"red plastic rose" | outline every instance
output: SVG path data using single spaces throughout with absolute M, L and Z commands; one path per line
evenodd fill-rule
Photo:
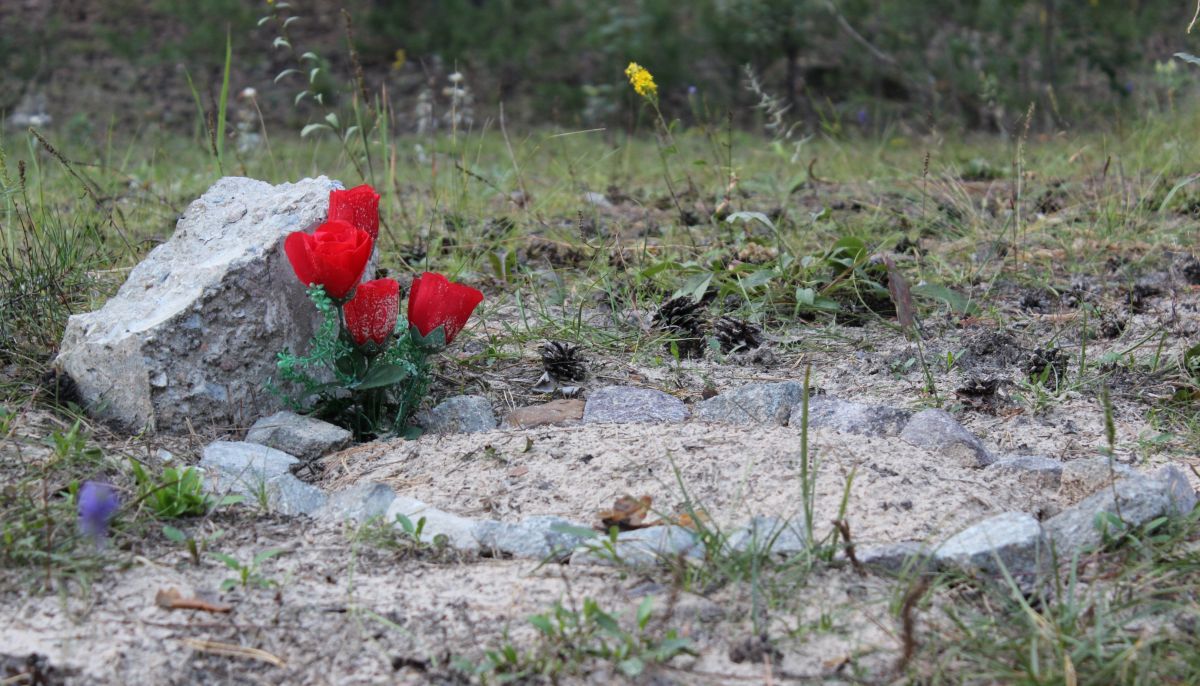
M 385 346 L 396 326 L 399 304 L 399 283 L 392 279 L 383 278 L 365 282 L 358 286 L 352 299 L 345 304 L 344 311 L 347 328 L 356 344 L 361 346 L 370 341 L 381 347 Z
M 328 220 L 340 220 L 348 222 L 358 228 L 367 232 L 373 241 L 377 239 L 379 231 L 379 208 L 380 195 L 369 185 L 364 184 L 349 190 L 334 190 L 330 192 L 328 215 Z
M 307 286 L 318 284 L 323 286 L 327 295 L 335 299 L 344 299 L 361 279 L 373 247 L 373 241 L 368 233 L 344 221 L 328 221 L 317 228 L 313 234 L 294 232 L 287 237 L 284 245 L 285 251 L 298 278 Z
M 439 327 L 444 327 L 445 343 L 449 344 L 465 325 L 472 312 L 483 301 L 483 294 L 479 291 L 463 284 L 451 283 L 441 274 L 427 272 L 413 280 L 409 296 L 407 317 L 411 325 L 415 327 L 422 336 L 426 336 Z

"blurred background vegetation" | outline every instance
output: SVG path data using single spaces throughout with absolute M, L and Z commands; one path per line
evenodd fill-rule
M 1092 125 L 1145 107 L 1170 108 L 1193 77 L 1170 59 L 1198 39 L 1184 31 L 1194 8 L 1178 0 L 931 0 L 920 2 L 877 2 L 870 0 L 621 0 L 600 3 L 581 0 L 294 0 L 273 3 L 242 0 L 5 0 L 0 7 L 0 111 L 17 120 L 44 112 L 67 131 L 84 136 L 124 124 L 196 127 L 196 103 L 187 78 L 204 100 L 215 101 L 220 89 L 227 31 L 233 50 L 231 82 L 234 94 L 252 86 L 265 122 L 300 126 L 321 118 L 328 109 L 295 97 L 304 89 L 321 93 L 327 106 L 356 92 L 385 93 L 399 123 L 416 130 L 421 107 L 446 107 L 447 76 L 461 72 L 477 124 L 495 116 L 502 102 L 508 120 L 565 127 L 628 126 L 639 111 L 621 73 L 628 61 L 637 61 L 656 75 L 665 111 L 684 120 L 736 112 L 738 126 L 752 126 L 760 96 L 747 90 L 747 64 L 766 91 L 789 107 L 787 120 L 805 131 L 883 130 L 887 126 L 1012 132 L 1035 104 L 1032 126 L 1045 131 Z M 356 90 L 350 44 L 355 48 L 367 88 Z M 309 88 L 306 77 L 317 66 L 322 69 Z M 342 9 L 352 18 L 351 40 Z

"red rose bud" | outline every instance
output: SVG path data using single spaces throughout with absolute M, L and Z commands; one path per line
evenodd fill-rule
M 378 210 L 380 195 L 370 186 L 365 184 L 349 190 L 334 190 L 330 192 L 330 197 L 328 213 L 328 220 L 340 220 L 345 221 L 368 233 L 373 241 L 378 238 L 379 228 L 379 214 Z
M 399 283 L 392 279 L 385 278 L 366 282 L 358 286 L 352 299 L 345 304 L 344 311 L 347 328 L 356 344 L 363 347 L 369 340 L 381 348 L 386 345 L 396 326 L 399 304 Z
M 334 220 L 320 225 L 313 234 L 294 232 L 287 237 L 284 245 L 285 251 L 299 280 L 307 286 L 318 284 L 323 286 L 327 296 L 336 299 L 344 299 L 361 279 L 373 247 L 373 240 L 369 234 L 345 221 Z
M 483 301 L 483 293 L 463 284 L 451 283 L 441 274 L 427 272 L 414 279 L 410 290 L 407 316 L 410 323 L 424 338 L 439 327 L 443 327 L 445 343 L 449 344 L 465 325 L 472 312 Z

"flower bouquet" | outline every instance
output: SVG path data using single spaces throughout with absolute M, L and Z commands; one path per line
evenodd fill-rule
M 315 416 L 352 430 L 358 438 L 376 435 L 405 433 L 405 424 L 429 388 L 429 356 L 449 346 L 483 298 L 481 291 L 449 281 L 444 275 L 427 272 L 414 278 L 408 295 L 407 326 L 398 327 L 401 284 L 389 277 L 362 282 L 363 274 L 374 249 L 379 227 L 379 195 L 367 184 L 352 189 L 331 191 L 328 219 L 311 233 L 295 232 L 286 237 L 284 249 L 297 278 L 308 287 L 308 296 L 324 318 L 309 346 L 308 354 L 301 356 L 286 350 L 278 354 L 279 379 L 300 389 L 289 397 L 270 382 L 269 387 L 284 398 L 293 410 Z

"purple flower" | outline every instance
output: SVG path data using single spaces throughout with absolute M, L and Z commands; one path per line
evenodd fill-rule
M 696 95 L 697 91 L 697 87 L 694 85 L 690 85 L 687 90 L 687 93 L 689 97 Z
M 77 508 L 80 528 L 83 534 L 93 539 L 98 546 L 102 545 L 107 535 L 109 524 L 119 507 L 119 499 L 113 488 L 107 484 L 90 480 L 83 483 L 78 493 Z
M 865 127 L 868 122 L 868 111 L 864 108 L 860 108 L 857 112 L 856 116 L 858 124 Z

